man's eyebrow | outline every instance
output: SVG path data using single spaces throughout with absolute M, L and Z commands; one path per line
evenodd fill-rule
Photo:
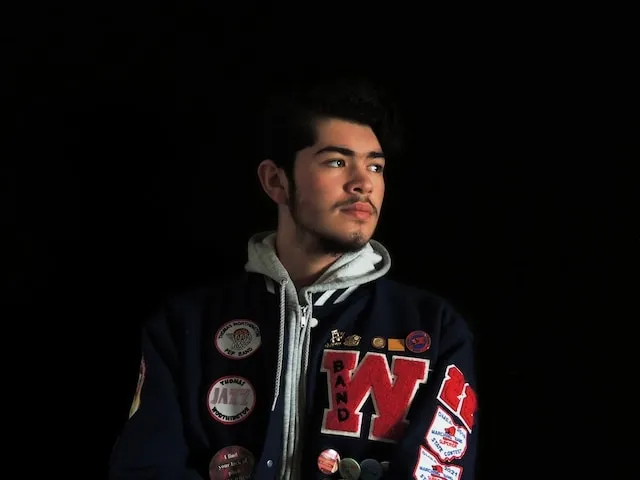
M 318 150 L 315 154 L 317 156 L 323 153 L 330 152 L 338 153 L 345 156 L 355 156 L 355 152 L 349 148 L 336 146 L 332 145 L 329 145 Z M 367 158 L 384 158 L 384 153 L 380 151 L 372 151 L 367 154 Z

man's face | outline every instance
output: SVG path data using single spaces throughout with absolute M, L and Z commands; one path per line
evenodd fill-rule
M 379 141 L 370 127 L 336 119 L 319 120 L 316 125 L 316 144 L 298 152 L 295 163 L 292 189 L 289 194 L 288 205 L 300 240 L 319 253 L 341 254 L 359 249 L 370 240 L 376 228 L 383 201 L 385 186 L 383 171 L 385 162 Z

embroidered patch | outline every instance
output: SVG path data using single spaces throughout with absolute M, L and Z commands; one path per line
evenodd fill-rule
M 360 438 L 362 433 L 363 415 L 360 410 L 370 396 L 375 400 L 373 404 L 376 412 L 370 416 L 369 431 L 362 437 L 370 440 L 393 443 L 401 439 L 408 422 L 406 417 L 419 386 L 427 381 L 430 360 L 426 359 L 393 355 L 390 367 L 385 353 L 367 352 L 360 361 L 360 351 L 342 350 L 325 350 L 322 359 L 321 369 L 327 376 L 329 408 L 325 409 L 320 432 L 326 434 Z
M 227 322 L 220 327 L 216 333 L 215 338 L 216 349 L 225 357 L 233 359 L 242 359 L 247 357 L 254 353 L 261 346 L 261 334 L 258 325 L 254 322 L 247 320 L 238 319 Z
M 468 431 L 463 427 L 455 423 L 452 416 L 440 407 L 438 406 L 432 422 L 428 429 L 425 439 L 427 446 L 443 461 L 449 461 L 462 458 L 466 451 Z
M 426 448 L 421 445 L 418 455 L 418 459 L 413 474 L 414 480 L 460 480 L 462 475 L 463 469 L 462 467 L 451 465 L 446 465 L 439 462 L 437 458 L 432 455 Z
M 377 336 L 372 339 L 371 343 L 373 347 L 377 349 L 381 349 L 385 348 L 386 344 L 386 340 L 382 337 Z
M 437 395 L 438 400 L 460 419 L 469 432 L 472 432 L 477 405 L 477 399 L 475 391 L 467 382 L 461 370 L 456 366 L 452 364 L 447 366 L 443 380 Z
M 414 353 L 423 353 L 429 349 L 431 345 L 431 338 L 426 332 L 422 331 L 413 331 L 406 337 L 405 342 L 406 346 L 408 350 Z
M 251 477 L 255 463 L 254 455 L 248 450 L 240 446 L 229 446 L 221 449 L 212 457 L 209 466 L 209 474 L 210 480 L 247 480 Z
M 146 362 L 142 356 L 139 368 L 139 373 L 135 392 L 133 400 L 130 408 L 129 417 L 130 418 L 137 412 L 140 406 L 141 400 L 141 395 L 142 389 L 146 376 Z
M 209 389 L 207 396 L 207 404 L 208 410 L 213 419 L 227 425 L 239 423 L 247 418 L 253 410 L 256 400 L 254 386 L 246 379 L 239 376 L 225 376 L 213 383 Z

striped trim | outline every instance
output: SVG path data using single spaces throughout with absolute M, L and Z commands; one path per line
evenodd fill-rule
M 271 278 L 264 276 L 263 277 L 265 281 L 266 287 L 266 288 L 269 293 L 274 293 L 275 295 L 275 282 Z
M 350 296 L 357 288 L 359 286 L 356 285 L 346 288 L 343 293 L 336 298 L 334 303 L 340 303 Z
M 321 306 L 325 304 L 336 291 L 337 290 L 328 290 L 324 292 L 316 299 L 316 300 L 313 305 L 316 306 Z
M 314 301 L 313 306 L 322 306 L 328 304 L 335 304 L 340 303 L 347 299 L 359 286 L 355 285 L 350 287 L 341 289 L 333 289 L 313 294 Z M 275 294 L 277 289 L 275 281 L 269 277 L 263 276 L 266 288 L 269 293 Z
M 319 295 L 315 301 L 313 306 L 322 306 L 326 304 L 335 304 L 343 302 L 346 299 L 356 290 L 358 286 L 357 285 L 344 289 L 328 290 Z

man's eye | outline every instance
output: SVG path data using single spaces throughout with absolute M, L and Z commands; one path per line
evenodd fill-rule
M 380 164 L 375 164 L 370 166 L 373 167 L 375 172 L 378 173 L 382 173 L 384 170 L 384 165 Z
M 343 166 L 345 162 L 341 159 L 336 159 L 334 160 L 330 160 L 326 163 L 329 164 L 327 165 L 339 167 L 337 166 Z M 341 164 L 338 164 L 339 163 Z

